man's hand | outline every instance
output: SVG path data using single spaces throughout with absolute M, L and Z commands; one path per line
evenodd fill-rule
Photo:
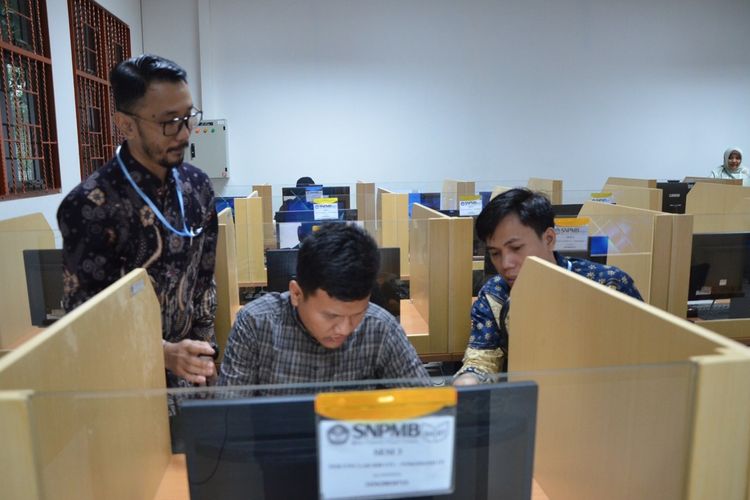
M 196 384 L 205 385 L 208 378 L 216 376 L 215 365 L 212 357 L 214 354 L 214 350 L 208 342 L 185 339 L 177 343 L 164 342 L 164 358 L 166 368 L 176 375 Z
M 480 383 L 479 378 L 472 373 L 468 372 L 463 374 L 458 377 L 453 381 L 453 385 L 455 386 L 476 385 Z

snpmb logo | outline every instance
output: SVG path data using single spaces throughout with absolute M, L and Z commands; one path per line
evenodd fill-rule
M 330 444 L 339 445 L 343 444 L 347 442 L 349 438 L 349 430 L 346 426 L 342 425 L 333 425 L 327 432 L 327 438 Z

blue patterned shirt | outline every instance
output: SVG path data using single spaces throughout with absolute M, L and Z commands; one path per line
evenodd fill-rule
M 463 366 L 455 376 L 471 371 L 483 379 L 488 375 L 502 371 L 502 363 L 508 352 L 508 329 L 510 304 L 508 304 L 504 319 L 506 328 L 500 329 L 501 312 L 510 295 L 510 288 L 502 276 L 498 275 L 490 279 L 481 289 L 471 311 L 471 331 L 468 345 L 463 360 Z M 626 294 L 639 300 L 643 300 L 632 279 L 628 274 L 616 267 L 596 263 L 582 259 L 567 258 L 555 252 L 555 257 L 558 265 L 575 273 Z

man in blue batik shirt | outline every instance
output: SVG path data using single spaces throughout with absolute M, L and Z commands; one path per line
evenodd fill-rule
M 481 289 L 471 311 L 472 328 L 462 367 L 456 375 L 455 385 L 468 385 L 491 380 L 491 375 L 504 371 L 508 353 L 508 326 L 511 289 L 526 257 L 535 256 L 556 264 L 575 273 L 638 299 L 643 300 L 631 277 L 616 267 L 599 264 L 582 259 L 565 258 L 554 251 L 556 236 L 554 229 L 554 214 L 549 200 L 542 194 L 519 188 L 507 191 L 494 198 L 482 211 L 475 222 L 478 239 L 485 241 L 491 260 L 499 274 L 488 281 Z

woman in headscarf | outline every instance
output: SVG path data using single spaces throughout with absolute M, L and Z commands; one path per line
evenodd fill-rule
M 710 177 L 721 179 L 740 179 L 743 181 L 743 185 L 750 186 L 750 173 L 746 167 L 741 166 L 742 158 L 742 151 L 737 148 L 729 148 L 724 153 L 724 158 L 723 165 L 720 166 L 711 171 Z

